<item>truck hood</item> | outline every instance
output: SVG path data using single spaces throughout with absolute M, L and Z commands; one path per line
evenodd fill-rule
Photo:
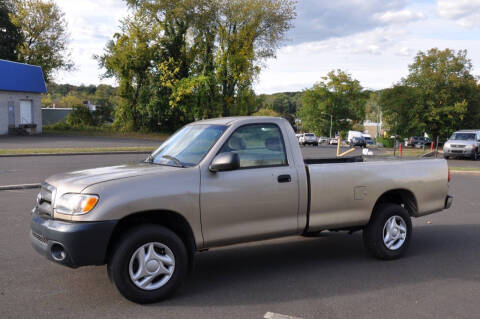
M 180 169 L 181 168 L 170 166 L 163 166 L 146 163 L 138 163 L 134 164 L 128 164 L 90 169 L 75 171 L 53 175 L 47 178 L 45 182 L 56 187 L 58 192 L 59 193 L 76 192 L 80 192 L 87 187 L 96 184 L 109 181 L 128 178 L 161 172 L 162 171 L 168 171 Z

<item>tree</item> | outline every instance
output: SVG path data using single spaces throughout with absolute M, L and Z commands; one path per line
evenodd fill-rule
M 19 28 L 14 24 L 12 22 L 10 17 L 12 8 L 12 4 L 7 0 L 0 0 L 0 59 L 3 59 L 13 61 L 17 61 L 18 58 L 17 53 L 17 49 L 22 40 L 21 34 Z
M 15 9 L 12 15 L 12 23 L 20 30 L 22 37 L 22 41 L 18 48 L 18 61 L 30 64 L 41 66 L 45 76 L 46 81 L 50 80 L 54 71 L 61 70 L 69 70 L 73 67 L 73 63 L 70 59 L 68 48 L 68 40 L 67 25 L 64 14 L 58 6 L 51 0 L 14 0 Z
M 358 80 L 354 80 L 350 75 L 341 70 L 330 72 L 310 89 L 304 90 L 302 97 L 302 106 L 299 112 L 299 117 L 302 122 L 302 129 L 312 131 L 319 135 L 330 135 L 330 120 L 332 119 L 333 132 L 347 131 L 354 125 L 362 122 L 365 117 L 365 107 L 367 96 L 360 84 Z
M 426 52 L 420 51 L 409 66 L 409 75 L 398 84 L 382 93 L 381 103 L 385 119 L 390 127 L 394 127 L 402 135 L 420 135 L 426 132 L 433 136 L 440 136 L 447 137 L 454 131 L 461 128 L 476 128 L 480 120 L 480 88 L 476 78 L 471 74 L 472 64 L 465 50 L 454 51 L 449 49 L 441 50 L 434 48 Z
M 115 112 L 115 123 L 127 129 L 172 130 L 185 123 L 198 119 L 224 115 L 245 115 L 253 113 L 259 109 L 258 100 L 252 88 L 254 79 L 260 70 L 261 60 L 272 56 L 289 27 L 294 14 L 294 3 L 290 0 L 171 0 L 125 0 L 134 13 L 123 21 L 121 30 L 107 45 L 104 55 L 97 57 L 101 66 L 106 69 L 105 77 L 116 77 L 119 83 L 118 93 L 121 101 Z
M 236 113 L 234 108 L 235 102 L 235 93 L 241 92 L 243 88 L 249 88 L 261 69 L 258 63 L 266 58 L 273 57 L 276 49 L 291 25 L 291 21 L 295 18 L 295 2 L 288 0 L 224 0 L 219 2 L 221 11 L 218 23 L 218 34 L 217 75 L 223 100 L 222 116 L 226 116 Z

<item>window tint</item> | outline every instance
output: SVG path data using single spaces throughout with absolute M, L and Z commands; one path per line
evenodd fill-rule
M 286 154 L 282 136 L 279 127 L 273 124 L 256 124 L 252 125 L 247 125 L 239 128 L 234 132 L 223 146 L 220 152 L 233 152 L 239 155 L 241 168 L 256 167 L 262 167 L 287 165 Z

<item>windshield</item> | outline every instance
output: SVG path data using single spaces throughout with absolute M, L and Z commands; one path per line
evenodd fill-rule
M 195 166 L 199 163 L 223 133 L 227 127 L 223 125 L 206 125 L 198 124 L 196 125 L 188 125 L 179 130 L 147 158 L 147 162 L 162 165 L 185 167 Z
M 454 133 L 450 138 L 450 140 L 475 140 L 475 136 L 477 136 L 473 133 Z
M 314 137 L 314 134 L 308 133 L 309 134 L 305 134 L 305 136 L 310 137 Z

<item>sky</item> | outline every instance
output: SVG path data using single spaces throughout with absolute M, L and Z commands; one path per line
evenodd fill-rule
M 263 61 L 263 69 L 253 87 L 258 94 L 291 91 L 298 91 L 311 87 L 330 71 L 336 69 L 347 71 L 353 78 L 358 79 L 363 87 L 370 89 L 380 89 L 392 86 L 408 74 L 408 68 L 418 51 L 425 51 L 434 47 L 441 49 L 449 48 L 455 50 L 466 49 L 474 67 L 473 74 L 480 75 L 480 0 L 297 0 L 297 15 L 292 27 L 274 58 Z M 84 84 L 86 85 L 104 83 L 115 85 L 115 80 L 101 78 L 102 72 L 93 56 L 102 53 L 106 43 L 119 30 L 120 20 L 129 13 L 123 0 L 55 0 L 65 13 L 70 35 L 71 55 L 76 67 L 73 71 L 57 73 L 55 78 L 57 83 Z

